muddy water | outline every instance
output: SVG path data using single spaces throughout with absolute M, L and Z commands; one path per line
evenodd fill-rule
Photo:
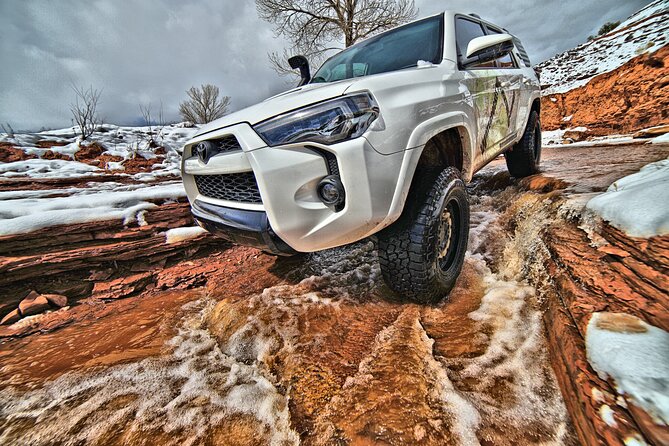
M 479 175 L 472 185 L 472 234 L 464 270 L 448 300 L 432 308 L 408 304 L 385 287 L 381 280 L 374 244 L 367 242 L 306 256 L 281 274 L 279 284 L 248 296 L 222 288 L 156 296 L 116 313 L 57 331 L 4 343 L 0 348 L 2 387 L 0 394 L 0 444 L 187 444 L 284 445 L 301 444 L 574 444 L 574 436 L 547 357 L 540 312 L 541 294 L 525 281 L 542 256 L 538 233 L 544 219 L 553 218 L 536 194 L 519 192 L 498 163 Z M 547 153 L 547 176 L 569 177 L 574 169 L 567 160 L 578 153 Z M 591 172 L 590 177 L 600 177 L 582 186 L 591 191 L 604 187 L 606 174 Z M 520 207 L 525 218 L 509 222 L 509 208 Z

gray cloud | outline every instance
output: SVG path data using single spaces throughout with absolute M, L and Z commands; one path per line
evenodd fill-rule
M 209 82 L 220 86 L 222 93 L 232 97 L 232 108 L 237 109 L 258 101 L 286 88 L 286 80 L 279 77 L 271 70 L 266 55 L 268 51 L 279 51 L 286 45 L 258 18 L 253 0 L 64 0 L 49 2 L 34 0 L 20 1 L 0 0 L 0 122 L 10 122 L 15 128 L 30 129 L 70 125 L 68 105 L 72 98 L 71 83 L 103 88 L 100 111 L 106 121 L 123 124 L 137 122 L 139 103 L 153 103 L 155 109 L 162 99 L 167 119 L 178 119 L 178 104 L 190 86 Z M 533 2 L 529 0 L 511 0 L 504 2 L 473 0 L 417 0 L 421 18 L 447 8 L 474 12 L 510 30 L 522 39 L 535 63 L 581 43 L 606 21 L 623 19 L 647 4 L 649 0 L 598 0 L 587 3 L 575 0 Z

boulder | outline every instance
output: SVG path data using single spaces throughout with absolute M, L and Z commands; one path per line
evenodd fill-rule
M 21 315 L 18 310 L 19 309 L 15 309 L 3 317 L 1 321 L 0 320 L 0 325 L 9 325 L 14 323 L 21 319 Z
M 22 300 L 19 305 L 19 310 L 22 316 L 26 316 L 38 314 L 46 310 L 50 309 L 49 301 L 42 295 L 40 295 L 33 290 L 29 295 Z
M 669 125 L 661 125 L 640 130 L 632 135 L 634 139 L 635 138 L 651 138 L 659 136 L 664 134 L 669 133 Z
M 49 303 L 54 306 L 61 308 L 66 306 L 68 302 L 67 297 L 63 295 L 57 294 L 44 294 L 43 297 L 46 298 Z

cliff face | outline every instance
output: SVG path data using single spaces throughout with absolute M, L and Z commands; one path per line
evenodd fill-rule
M 635 57 L 616 70 L 596 76 L 585 85 L 563 93 L 550 94 L 542 97 L 542 127 L 547 130 L 552 130 L 586 126 L 589 134 L 597 136 L 619 133 L 629 133 L 640 129 L 669 123 L 669 45 L 656 52 Z
M 538 64 L 542 88 L 542 127 L 546 130 L 552 130 L 584 127 L 588 130 L 583 136 L 599 136 L 621 133 L 628 133 L 645 128 L 669 123 L 669 47 L 669 0 L 657 0 L 631 16 L 610 32 Z

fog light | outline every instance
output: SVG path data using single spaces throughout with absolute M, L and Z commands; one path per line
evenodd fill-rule
M 319 183 L 317 188 L 318 196 L 325 205 L 339 207 L 344 203 L 345 195 L 344 188 L 338 176 L 331 175 L 322 179 Z

